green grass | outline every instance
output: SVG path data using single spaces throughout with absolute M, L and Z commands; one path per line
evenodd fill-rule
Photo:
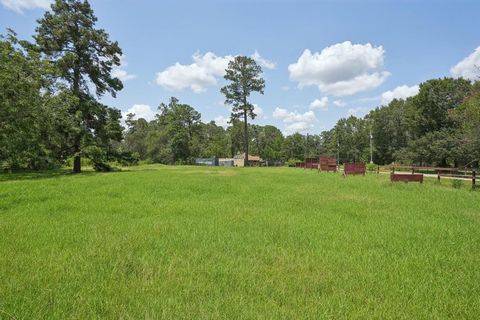
M 85 319 L 97 318 L 232 319 L 375 319 L 416 319 L 437 318 L 478 319 L 480 312 L 480 193 L 437 185 L 433 181 L 425 184 L 390 184 L 387 174 L 344 178 L 337 174 L 289 168 L 212 168 L 145 166 L 117 173 L 72 175 L 62 171 L 54 173 L 0 175 L 0 319 L 68 318 Z

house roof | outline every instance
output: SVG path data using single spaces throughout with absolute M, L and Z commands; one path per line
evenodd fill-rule
M 248 157 L 249 161 L 261 161 L 262 159 L 258 156 L 253 155 L 249 155 Z

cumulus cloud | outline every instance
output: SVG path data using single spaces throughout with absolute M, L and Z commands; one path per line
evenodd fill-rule
M 310 106 L 310 110 L 318 110 L 327 111 L 328 109 L 328 101 L 329 101 L 328 97 L 323 97 L 320 99 L 316 99 L 310 103 L 309 108 Z
M 135 114 L 134 120 L 135 119 L 144 118 L 145 120 L 150 121 L 154 119 L 157 112 L 156 110 L 152 109 L 152 107 L 148 105 L 142 104 L 135 104 L 126 111 L 122 112 L 122 117 L 124 120 L 126 119 L 128 114 L 131 113 Z
M 133 79 L 137 76 L 136 75 L 130 74 L 125 70 L 128 65 L 127 60 L 126 62 L 125 56 L 121 56 L 120 59 L 120 65 L 117 67 L 113 68 L 112 72 L 112 76 L 117 78 L 121 80 L 123 82 Z
M 450 70 L 451 75 L 457 77 L 462 77 L 466 79 L 475 80 L 479 80 L 480 76 L 480 46 L 475 51 L 454 66 Z
M 193 92 L 198 93 L 205 92 L 208 88 L 217 84 L 218 78 L 223 76 L 228 65 L 228 62 L 234 57 L 229 55 L 224 57 L 218 56 L 211 52 L 208 52 L 203 55 L 197 52 L 192 56 L 193 60 L 193 63 L 188 65 L 184 65 L 177 62 L 176 64 L 167 68 L 163 72 L 158 72 L 156 80 L 157 84 L 169 90 L 175 91 L 182 90 L 189 87 Z
M 263 109 L 256 104 L 253 104 L 254 108 L 254 112 L 257 116 L 256 115 L 256 119 L 263 119 L 265 118 Z
M 336 106 L 339 107 L 344 107 L 348 104 L 343 101 L 341 100 L 336 100 L 332 103 Z
M 322 93 L 337 96 L 346 96 L 376 88 L 384 82 L 390 75 L 388 71 L 383 71 L 385 51 L 382 46 L 373 47 L 370 43 L 364 44 L 353 44 L 349 41 L 345 41 L 325 48 L 320 52 L 311 53 L 307 48 L 299 58 L 296 63 L 290 64 L 288 68 L 291 80 L 298 82 L 300 87 L 316 85 Z
M 386 105 L 395 99 L 405 99 L 409 97 L 414 96 L 419 93 L 419 87 L 420 86 L 416 85 L 410 87 L 406 85 L 401 85 L 403 86 L 399 86 L 392 90 L 384 92 L 382 95 L 382 104 Z
M 302 114 L 296 111 L 292 112 L 287 111 L 286 109 L 277 107 L 273 113 L 273 118 L 279 120 L 283 122 L 285 126 L 285 133 L 289 134 L 297 132 L 303 132 L 314 127 L 314 123 L 318 120 L 317 119 L 313 111 L 308 111 Z
M 44 9 L 46 10 L 50 8 L 50 4 L 54 1 L 52 0 L 0 0 L 1 4 L 6 8 L 12 10 L 16 12 L 21 13 L 25 10 L 38 9 L 36 8 Z
M 273 62 L 264 58 L 260 54 L 256 49 L 255 51 L 251 56 L 259 65 L 267 69 L 274 69 L 276 66 L 277 65 Z
M 225 117 L 221 115 L 214 118 L 214 122 L 215 122 L 217 126 L 221 126 L 226 129 L 229 125 L 229 123 L 227 123 L 231 120 L 227 117 Z
M 177 91 L 189 88 L 196 93 L 200 93 L 204 92 L 210 87 L 217 85 L 219 79 L 223 77 L 228 64 L 235 56 L 231 55 L 222 56 L 218 56 L 212 52 L 208 52 L 203 55 L 197 52 L 192 57 L 194 63 L 188 64 L 181 64 L 178 62 L 174 65 L 168 67 L 164 70 L 157 73 L 156 80 L 157 84 L 168 90 Z M 250 56 L 254 59 L 263 67 L 269 69 L 275 68 L 275 63 L 268 60 L 263 57 L 256 51 Z

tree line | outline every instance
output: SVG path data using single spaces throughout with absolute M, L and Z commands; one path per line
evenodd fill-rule
M 372 140 L 373 162 L 380 164 L 402 163 L 423 166 L 477 166 L 480 158 L 480 82 L 473 82 L 463 79 L 444 78 L 428 80 L 420 84 L 418 94 L 403 100 L 393 100 L 387 105 L 379 107 L 369 113 L 363 118 L 351 117 L 339 120 L 334 128 L 321 134 L 323 152 L 338 154 L 341 161 L 368 161 L 370 157 L 370 136 Z
M 251 93 L 264 93 L 265 84 L 260 66 L 250 57 L 237 56 L 229 63 L 225 76 L 227 83 L 221 90 L 227 104 L 232 107 L 231 119 L 227 129 L 212 122 L 202 122 L 200 113 L 192 106 L 183 103 L 174 97 L 159 106 L 155 120 L 148 121 L 129 113 L 122 128 L 120 110 L 102 104 L 98 99 L 106 94 L 114 96 L 124 87 L 119 79 L 112 76 L 112 69 L 120 64 L 121 50 L 117 42 L 110 40 L 105 30 L 96 28 L 97 19 L 87 1 L 69 0 L 56 0 L 49 11 L 39 20 L 33 42 L 18 40 L 14 31 L 10 30 L 0 38 L 0 168 L 9 170 L 24 169 L 49 169 L 69 164 L 75 172 L 80 172 L 82 164 L 88 161 L 96 170 L 109 171 L 113 162 L 123 165 L 133 164 L 139 161 L 168 164 L 192 164 L 197 157 L 231 157 L 242 152 L 258 155 L 268 162 L 278 161 L 291 163 L 320 155 L 336 155 L 340 162 L 371 161 L 380 164 L 402 163 L 407 164 L 445 166 L 477 166 L 480 158 L 480 83 L 458 78 L 431 79 L 421 84 L 418 95 L 402 100 L 395 100 L 370 112 L 363 118 L 352 116 L 340 119 L 332 129 L 311 135 L 296 133 L 286 136 L 275 126 L 250 124 L 247 119 L 255 119 L 254 107 L 248 100 Z
M 336 155 L 341 163 L 359 161 L 369 162 L 371 157 L 374 163 L 379 164 L 399 163 L 426 166 L 477 166 L 480 158 L 480 82 L 473 83 L 464 79 L 445 78 L 429 80 L 421 84 L 418 95 L 402 100 L 395 99 L 386 105 L 376 108 L 362 118 L 352 116 L 340 119 L 332 129 L 319 134 L 305 135 L 298 133 L 286 136 L 275 126 L 247 124 L 248 135 L 244 134 L 243 127 L 245 123 L 234 117 L 226 130 L 213 122 L 205 123 L 201 122 L 199 113 L 190 106 L 180 103 L 173 97 L 168 105 L 161 104 L 156 119 L 148 122 L 144 119 L 133 120 L 133 114 L 129 115 L 124 143 L 126 150 L 137 153 L 142 160 L 163 163 L 193 163 L 194 157 L 231 157 L 245 150 L 245 139 L 247 135 L 252 154 L 260 155 L 264 160 L 290 162 L 301 161 L 308 157 L 323 155 Z

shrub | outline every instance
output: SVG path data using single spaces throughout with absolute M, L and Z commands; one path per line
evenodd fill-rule
M 301 160 L 295 159 L 288 159 L 287 164 L 290 167 L 295 167 L 295 166 L 297 162 L 301 162 Z
M 126 152 L 119 152 L 115 155 L 116 161 L 117 162 L 122 166 L 131 166 L 138 165 L 140 159 L 140 155 L 136 152 L 130 152 L 124 151 Z
M 452 182 L 452 187 L 456 189 L 459 189 L 463 187 L 463 180 L 453 179 Z
M 100 172 L 107 172 L 112 171 L 113 168 L 108 164 L 108 160 L 107 153 L 99 147 L 95 146 L 89 146 L 84 149 L 83 153 L 87 158 L 91 160 L 94 170 Z

